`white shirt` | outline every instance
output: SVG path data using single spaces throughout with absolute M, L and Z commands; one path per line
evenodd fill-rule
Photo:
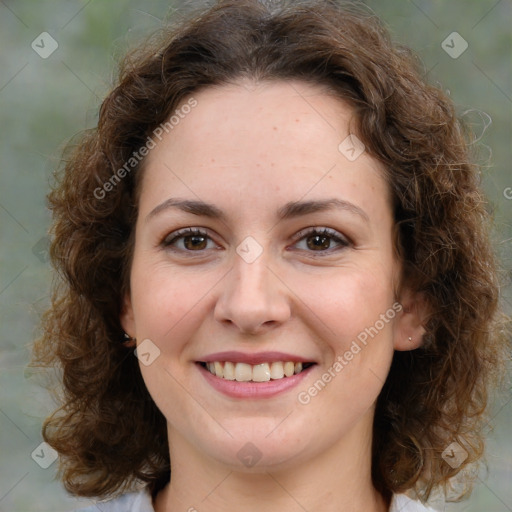
M 98 512 L 99 509 L 102 512 L 155 512 L 152 503 L 151 496 L 147 490 L 143 490 L 135 493 L 127 493 L 115 499 L 104 502 L 98 502 L 98 508 L 94 505 L 87 508 L 81 509 L 75 512 Z M 435 512 L 434 510 L 417 501 L 414 501 L 402 494 L 398 495 L 394 495 L 391 504 L 389 512 Z

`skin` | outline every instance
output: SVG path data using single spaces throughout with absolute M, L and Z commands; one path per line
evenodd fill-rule
M 239 510 L 251 511 L 386 511 L 389 506 L 371 484 L 371 437 L 375 403 L 390 367 L 394 350 L 417 349 L 423 333 L 421 300 L 406 289 L 397 297 L 400 266 L 393 253 L 391 200 L 381 164 L 364 152 L 352 162 L 337 148 L 355 121 L 350 107 L 318 86 L 299 82 L 257 83 L 244 82 L 208 88 L 194 94 L 197 104 L 147 156 L 142 184 L 131 274 L 131 292 L 126 298 L 121 321 L 126 332 L 139 341 L 150 339 L 161 352 L 151 365 L 141 365 L 141 372 L 151 395 L 167 420 L 172 480 L 153 502 L 157 512 L 198 510 L 202 512 Z M 297 387 L 269 399 L 237 399 L 224 396 L 208 384 L 195 363 L 207 355 L 228 349 L 251 353 L 275 350 L 295 354 L 318 363 Z M 397 300 L 404 306 L 306 406 L 296 396 L 313 385 L 364 330 L 373 325 Z M 320 211 L 280 221 L 275 212 L 288 202 L 324 200 L 330 197 L 349 202 L 364 212 L 364 217 L 345 208 Z M 170 198 L 202 200 L 224 211 L 225 219 L 215 219 L 168 207 L 151 216 L 150 212 Z M 165 247 L 177 230 L 194 226 L 209 234 L 199 250 L 184 237 Z M 344 243 L 331 238 L 321 250 L 315 249 L 314 235 L 296 237 L 303 229 L 331 228 Z M 262 250 L 260 257 L 248 264 L 235 250 L 248 235 L 255 238 Z M 262 456 L 254 467 L 247 467 L 236 455 L 250 441 Z

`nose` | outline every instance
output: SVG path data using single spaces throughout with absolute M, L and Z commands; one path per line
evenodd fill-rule
M 228 273 L 222 283 L 222 288 L 215 307 L 214 318 L 221 323 L 236 326 L 242 334 L 257 334 L 276 327 L 289 319 L 291 314 L 289 299 L 286 287 L 277 274 L 268 265 L 268 259 L 262 255 L 252 263 L 248 263 L 236 254 L 232 270 Z

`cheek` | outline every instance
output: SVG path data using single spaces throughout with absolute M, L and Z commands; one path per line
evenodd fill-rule
M 326 348 L 324 364 L 314 380 L 300 390 L 297 398 L 308 424 L 308 429 L 321 429 L 324 437 L 323 442 L 333 442 L 353 427 L 374 405 L 388 374 L 393 355 L 393 326 L 396 313 L 392 306 L 394 301 L 389 270 L 385 273 L 384 265 L 378 272 L 368 272 L 354 267 L 341 270 L 321 284 L 310 304 L 322 322 L 330 328 L 330 334 L 321 341 Z
M 142 258 L 134 259 L 131 278 L 132 299 L 136 329 L 136 337 L 139 342 L 148 338 L 158 347 L 159 355 L 147 366 L 141 361 L 140 367 L 147 389 L 160 410 L 166 411 L 166 416 L 173 417 L 173 422 L 177 419 L 172 411 L 187 411 L 187 417 L 192 418 L 197 412 L 189 402 L 190 398 L 188 394 L 183 392 L 183 383 L 186 382 L 187 372 L 190 368 L 190 357 L 189 348 L 197 333 L 207 303 L 208 291 L 214 287 L 216 280 L 205 275 L 199 276 L 197 272 L 181 268 L 177 269 L 163 263 L 148 262 Z
M 317 293 L 315 309 L 321 319 L 330 330 L 329 354 L 327 363 L 335 377 L 336 384 L 331 388 L 341 401 L 351 403 L 350 397 L 355 393 L 360 396 L 363 391 L 368 393 L 368 398 L 373 402 L 373 395 L 377 394 L 386 378 L 393 355 L 393 337 L 396 312 L 393 306 L 394 296 L 389 268 L 382 267 L 378 272 L 368 272 L 352 268 L 338 274 L 323 287 L 323 293 Z
M 163 349 L 169 349 L 165 340 L 173 339 L 173 347 L 179 346 L 179 340 L 183 339 L 186 333 L 191 334 L 196 326 L 194 320 L 201 308 L 201 298 L 214 287 L 215 281 L 212 276 L 202 275 L 190 275 L 186 270 L 173 268 L 167 265 L 160 263 L 156 265 L 146 264 L 141 260 L 135 261 L 132 270 L 131 283 L 134 314 L 138 338 L 150 338 Z
M 370 272 L 363 268 L 352 267 L 339 269 L 334 273 L 322 279 L 302 279 L 303 296 L 308 297 L 307 302 L 325 324 L 342 344 L 349 338 L 355 338 L 359 333 L 372 326 L 379 320 L 381 314 L 385 314 L 392 306 L 394 301 L 394 296 L 391 276 L 389 268 L 382 267 L 377 270 Z M 380 326 L 379 330 L 386 330 L 394 322 L 388 321 L 385 329 Z
M 300 403 L 312 403 L 313 417 L 329 418 L 333 435 L 337 435 L 360 417 L 374 405 L 388 374 L 393 355 L 393 329 L 396 312 L 393 308 L 393 295 L 389 286 L 383 281 L 378 282 L 365 276 L 358 276 L 352 273 L 350 277 L 342 278 L 332 282 L 328 291 L 319 296 L 318 313 L 333 332 L 328 339 L 329 352 L 321 373 L 310 388 L 301 390 Z M 339 407 L 332 406 L 339 403 Z

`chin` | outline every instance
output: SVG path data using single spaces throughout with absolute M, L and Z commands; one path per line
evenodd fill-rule
M 236 418 L 229 422 L 222 422 L 223 426 L 226 430 L 215 438 L 211 437 L 198 439 L 191 441 L 200 452 L 233 471 L 256 473 L 270 471 L 286 470 L 292 468 L 302 459 L 307 458 L 306 451 L 310 451 L 314 444 L 311 438 L 311 426 L 304 424 L 300 429 L 297 425 L 289 424 L 286 429 L 283 424 L 291 420 L 284 415 L 280 417 L 254 418 Z

